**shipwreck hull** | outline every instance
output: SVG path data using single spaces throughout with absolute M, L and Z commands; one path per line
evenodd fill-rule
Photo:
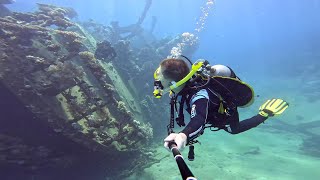
M 0 19 L 0 81 L 1 87 L 0 136 L 1 140 L 0 147 L 1 154 L 0 162 L 2 174 L 10 173 L 13 169 L 25 172 L 34 176 L 49 171 L 59 177 L 57 172 L 69 170 L 71 175 L 80 170 L 79 174 L 91 173 L 88 169 L 97 169 L 105 177 L 119 177 L 127 175 L 143 167 L 151 158 L 143 155 L 149 151 L 142 148 L 148 144 L 153 134 L 150 124 L 144 123 L 140 105 L 128 91 L 125 84 L 118 82 L 121 78 L 111 64 L 102 61 L 94 57 L 95 43 L 92 38 L 79 26 L 58 14 L 58 17 L 50 17 L 47 12 L 54 11 L 65 15 L 68 11 L 54 6 L 41 4 L 39 12 L 24 14 L 14 12 L 12 16 Z M 61 29 L 52 29 L 48 28 L 53 23 Z M 66 174 L 60 176 L 66 177 Z
M 1 116 L 0 127 L 0 154 L 1 152 L 0 174 L 2 179 L 21 179 L 44 178 L 49 179 L 77 177 L 81 179 L 86 179 L 90 176 L 94 177 L 113 176 L 108 171 L 112 172 L 112 169 L 109 169 L 105 166 L 101 166 L 104 162 L 108 162 L 112 161 L 104 153 L 94 153 L 80 144 L 75 142 L 61 134 L 56 132 L 46 123 L 35 117 L 35 114 L 29 111 L 15 95 L 0 82 L 0 112 Z M 96 168 L 96 171 L 90 170 L 92 167 Z M 99 172 L 102 174 L 94 174 Z

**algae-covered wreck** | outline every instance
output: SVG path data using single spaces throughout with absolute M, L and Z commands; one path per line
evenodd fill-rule
M 3 131 L 1 135 L 1 161 L 14 165 L 25 167 L 33 170 L 48 167 L 71 165 L 72 161 L 77 161 L 79 155 L 91 152 L 99 152 L 101 157 L 106 157 L 111 164 L 116 168 L 117 164 L 112 162 L 121 160 L 124 152 L 131 152 L 132 158 L 142 157 L 140 148 L 144 146 L 153 135 L 152 128 L 149 123 L 142 122 L 143 118 L 135 116 L 129 108 L 134 107 L 139 110 L 139 104 L 134 104 L 135 100 L 133 96 L 121 94 L 114 85 L 117 78 L 121 78 L 111 64 L 107 64 L 95 58 L 91 51 L 95 50 L 96 46 L 80 26 L 70 21 L 67 17 L 71 10 L 48 5 L 39 4 L 39 11 L 32 13 L 19 13 L 13 12 L 11 16 L 1 17 L 0 22 L 0 52 L 1 56 L 0 63 L 0 78 L 3 91 L 10 90 L 17 97 L 16 101 L 28 107 L 27 111 L 31 112 L 30 118 L 36 118 L 28 121 L 27 117 L 18 117 L 24 119 L 9 119 L 11 115 L 0 117 Z M 66 144 L 69 140 L 79 145 L 73 147 L 69 145 L 69 150 L 64 152 L 64 147 L 58 147 Z M 29 134 L 36 133 L 32 137 L 34 142 L 30 144 L 23 134 Z M 5 133 L 5 128 L 8 123 L 12 124 L 9 128 L 14 128 L 16 132 Z M 37 136 L 48 136 L 47 142 L 37 142 Z M 144 161 L 140 158 L 132 163 L 121 163 L 135 166 Z M 57 147 L 46 147 L 54 141 L 62 141 L 56 143 Z M 8 103 L 15 99 L 7 99 Z M 14 112 L 19 113 L 18 107 Z M 121 88 L 126 89 L 124 83 Z M 2 106 L 8 106 L 4 102 Z M 81 147 L 81 153 L 77 151 Z M 112 73 L 112 77 L 107 74 Z M 19 134 L 24 136 L 15 136 Z
M 143 31 L 136 31 L 144 17 L 146 12 L 133 27 L 130 37 L 115 36 L 114 22 L 108 27 L 91 22 L 86 23 L 91 25 L 82 26 L 70 20 L 77 15 L 73 9 L 43 4 L 38 4 L 39 10 L 32 13 L 9 12 L 0 16 L 0 83 L 1 87 L 0 156 L 1 174 L 9 174 L 10 170 L 25 172 L 35 175 L 38 171 L 44 169 L 53 173 L 66 170 L 75 171 L 79 175 L 94 169 L 99 169 L 100 174 L 95 171 L 94 175 L 115 178 L 123 177 L 140 170 L 149 164 L 156 161 L 150 148 L 146 148 L 155 134 L 165 131 L 165 123 L 158 123 L 166 117 L 163 112 L 167 109 L 161 109 L 145 91 L 152 92 L 152 88 L 148 82 L 153 69 L 160 60 L 164 58 L 181 37 L 163 40 L 151 46 L 144 46 L 132 52 L 130 44 L 135 36 L 141 36 Z M 103 37 L 104 41 L 97 41 L 97 37 Z M 103 32 L 96 30 L 103 27 Z M 148 2 L 144 11 L 150 6 Z

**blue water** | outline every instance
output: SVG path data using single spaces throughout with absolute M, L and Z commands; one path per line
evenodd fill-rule
M 214 135 L 210 134 L 203 138 L 204 145 L 197 148 L 205 155 L 191 165 L 200 179 L 211 179 L 214 175 L 219 179 L 287 179 L 320 179 L 320 173 L 316 170 L 320 165 L 319 157 L 305 156 L 300 154 L 299 146 L 304 138 L 303 134 L 283 131 L 274 133 L 272 126 L 277 126 L 277 121 L 283 122 L 298 126 L 300 122 L 296 116 L 302 116 L 304 122 L 320 120 L 320 116 L 318 108 L 320 104 L 320 71 L 320 0 L 258 0 L 221 0 L 215 1 L 205 25 L 205 29 L 198 34 L 200 39 L 198 49 L 192 59 L 202 58 L 207 59 L 212 63 L 225 64 L 233 68 L 240 77 L 250 83 L 260 96 L 250 110 L 244 110 L 241 115 L 242 119 L 247 118 L 255 114 L 258 107 L 264 100 L 274 97 L 283 98 L 290 102 L 290 107 L 284 115 L 267 124 L 238 137 L 234 136 L 228 136 L 220 132 Z M 90 19 L 106 25 L 115 20 L 119 21 L 121 26 L 132 24 L 137 21 L 144 7 L 145 1 L 141 0 L 93 0 L 89 1 L 59 0 L 36 1 L 32 0 L 16 0 L 16 3 L 6 6 L 15 11 L 32 11 L 36 10 L 35 2 L 55 4 L 74 8 L 79 13 L 78 22 Z M 186 32 L 194 32 L 195 25 L 201 15 L 200 7 L 205 5 L 206 0 L 154 0 L 143 24 L 144 28 L 149 29 L 151 22 L 151 17 L 156 16 L 158 21 L 153 34 L 159 39 L 166 36 L 173 36 Z M 165 179 L 158 174 L 174 173 L 171 179 L 179 179 L 177 168 L 173 159 L 167 158 L 161 164 L 153 166 L 146 171 L 145 178 Z M 262 156 L 250 156 L 246 158 L 240 155 L 260 146 Z M 314 90 L 305 95 L 305 90 L 312 86 Z M 320 128 L 311 130 L 320 136 Z M 318 81 L 313 85 L 307 85 L 312 81 Z M 315 94 L 311 102 L 309 95 Z M 221 170 L 214 168 L 218 163 Z M 159 141 L 159 152 L 162 147 Z M 140 179 L 135 176 L 131 179 Z
M 248 71 L 247 65 L 260 65 L 260 67 L 277 68 L 272 66 L 280 61 L 284 64 L 291 63 L 299 63 L 299 59 L 303 59 L 307 61 L 312 61 L 319 56 L 320 39 L 319 35 L 320 25 L 319 21 L 320 11 L 320 5 L 318 0 L 301 1 L 295 0 L 284 0 L 280 2 L 273 0 L 262 0 L 258 1 L 250 0 L 227 0 L 223 1 L 216 1 L 206 23 L 205 29 L 200 35 L 200 47 L 195 55 L 195 58 L 206 58 L 221 63 L 229 64 L 233 66 L 240 66 Z M 88 3 L 70 0 L 66 1 L 57 0 L 37 1 L 31 0 L 27 1 L 17 0 L 16 3 L 9 6 L 12 10 L 23 11 L 32 11 L 36 10 L 35 2 L 43 2 L 72 7 L 79 13 L 79 21 L 84 20 L 93 19 L 98 22 L 108 25 L 112 21 L 117 19 L 122 26 L 131 24 L 137 21 L 146 1 L 138 1 L 128 0 L 120 1 L 110 0 L 106 1 L 98 0 L 93 0 Z M 198 1 L 184 0 L 178 0 L 174 1 L 166 0 L 161 1 L 154 1 L 143 24 L 144 28 L 150 28 L 151 16 L 156 16 L 158 20 L 154 35 L 160 38 L 169 35 L 175 35 L 184 32 L 192 32 L 195 28 L 195 24 L 201 13 L 200 8 L 205 4 L 205 0 Z

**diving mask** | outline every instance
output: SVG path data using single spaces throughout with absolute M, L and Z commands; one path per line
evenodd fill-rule
M 160 80 L 155 80 L 154 83 L 154 89 L 153 94 L 155 98 L 161 98 L 161 97 L 163 94 L 163 86 Z
M 173 89 L 174 89 L 182 85 L 192 78 L 193 75 L 203 66 L 204 62 L 200 61 L 197 61 L 194 65 L 193 63 L 191 70 L 187 76 L 186 76 L 181 80 L 177 82 L 173 81 L 169 84 L 171 84 L 169 88 L 164 89 L 163 85 L 161 84 L 160 77 L 160 66 L 154 73 L 154 80 L 155 78 L 154 85 L 154 90 L 153 95 L 154 93 L 155 98 L 162 98 L 160 97 L 164 94 L 162 93 L 167 90 L 167 89 L 173 91 Z
M 163 94 L 164 88 L 160 80 L 160 66 L 154 73 L 154 80 L 155 78 L 154 85 L 154 89 L 153 94 L 155 98 L 161 98 L 161 97 Z

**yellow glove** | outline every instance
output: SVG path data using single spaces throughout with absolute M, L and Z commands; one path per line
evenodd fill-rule
M 279 115 L 281 114 L 288 108 L 289 104 L 285 101 L 281 99 L 270 99 L 272 100 L 267 100 L 264 104 L 260 106 L 259 110 L 259 114 L 264 117 L 271 117 L 275 115 Z

